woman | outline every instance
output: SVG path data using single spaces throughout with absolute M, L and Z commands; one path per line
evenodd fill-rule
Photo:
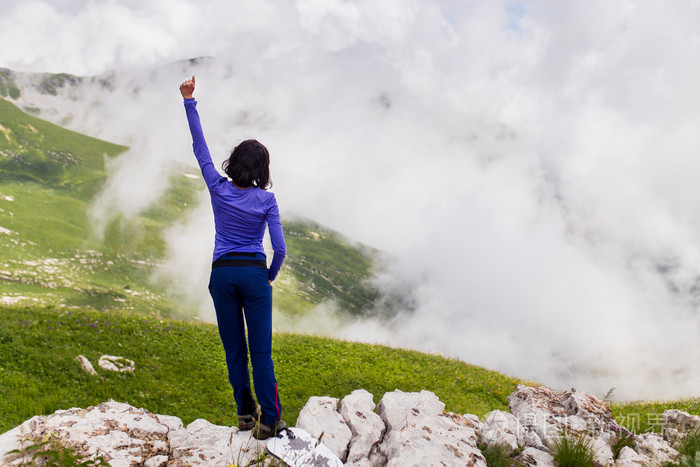
M 272 282 L 278 273 L 287 252 L 275 196 L 266 190 L 271 185 L 269 174 L 269 154 L 265 146 L 255 140 L 245 140 L 236 147 L 221 167 L 228 177 L 221 176 L 214 166 L 204 138 L 194 98 L 195 76 L 181 84 L 180 88 L 193 141 L 193 149 L 210 193 L 215 222 L 215 243 L 209 289 L 215 306 L 220 336 L 225 350 L 230 382 L 232 386 L 241 430 L 255 429 L 254 436 L 259 439 L 267 439 L 286 427 L 281 418 L 281 407 L 271 354 L 272 324 Z M 262 413 L 259 412 L 251 391 L 245 330 L 247 325 L 255 391 Z M 274 256 L 268 271 L 262 240 L 268 225 Z

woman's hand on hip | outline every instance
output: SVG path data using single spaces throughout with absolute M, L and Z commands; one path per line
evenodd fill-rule
M 193 75 L 191 79 L 183 82 L 180 86 L 180 91 L 184 99 L 193 99 L 193 93 L 195 89 L 195 76 Z

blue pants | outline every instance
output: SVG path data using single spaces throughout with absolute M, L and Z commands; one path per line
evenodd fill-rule
M 225 352 L 230 384 L 232 384 L 238 415 L 254 414 L 257 407 L 252 396 L 248 363 L 248 348 L 250 352 L 255 392 L 261 407 L 262 414 L 261 421 L 266 424 L 275 424 L 281 418 L 281 407 L 271 354 L 272 326 L 272 288 L 268 281 L 268 272 L 265 268 L 253 266 L 228 266 L 211 269 L 209 289 L 216 311 L 219 332 Z M 248 347 L 246 345 L 246 324 L 248 329 Z

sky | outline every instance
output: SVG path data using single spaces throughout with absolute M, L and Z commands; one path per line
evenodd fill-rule
M 334 0 L 150 1 L 0 1 L 0 43 L 0 66 L 18 70 L 64 72 L 91 77 L 117 70 L 114 93 L 95 89 L 79 97 L 84 105 L 66 125 L 132 147 L 112 168 L 110 187 L 96 203 L 96 213 L 117 209 L 131 214 L 145 208 L 165 187 L 157 171 L 172 160 L 192 164 L 189 137 L 177 89 L 179 82 L 196 72 L 199 109 L 209 143 L 220 162 L 237 141 L 256 136 L 271 149 L 273 187 L 284 216 L 306 216 L 396 258 L 377 283 L 387 291 L 410 283 L 415 307 L 390 322 L 341 323 L 327 305 L 302 324 L 316 332 L 440 353 L 562 389 L 575 386 L 602 396 L 612 387 L 620 399 L 695 397 L 700 386 L 700 212 L 697 208 L 700 137 L 700 1 L 580 1 Z M 204 317 L 212 314 L 205 290 L 213 227 L 205 197 L 198 209 L 169 233 L 171 279 L 190 300 L 201 303 Z M 204 56 L 196 65 L 177 61 Z

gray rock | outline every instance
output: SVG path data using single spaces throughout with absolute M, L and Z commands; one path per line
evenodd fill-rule
M 610 446 L 607 442 L 600 438 L 591 438 L 591 447 L 594 453 L 594 461 L 597 465 L 607 467 L 611 467 L 615 463 L 612 450 Z
M 519 460 L 523 462 L 527 465 L 533 467 L 555 467 L 553 456 L 547 452 L 533 447 L 526 447 L 523 451 L 517 458 Z
M 424 390 L 419 393 L 406 393 L 399 390 L 395 390 L 384 395 L 378 406 L 378 410 L 388 429 L 400 429 L 406 426 L 410 417 L 425 416 L 435 416 L 443 413 L 445 406 L 434 393 Z
M 636 445 L 635 450 L 640 454 L 648 458 L 651 464 L 656 465 L 663 465 L 674 462 L 678 459 L 679 453 L 674 449 L 670 445 L 659 433 L 645 433 L 636 437 Z
M 386 466 L 460 465 L 486 467 L 485 459 L 477 446 L 476 424 L 471 420 L 452 413 L 442 413 L 445 405 L 432 393 L 424 390 L 419 393 L 407 393 L 397 390 L 390 393 L 386 393 L 380 402 L 378 410 L 387 427 L 387 431 L 379 447 L 379 454 L 374 459 L 382 458 L 386 460 Z
M 157 420 L 162 424 L 166 426 L 170 431 L 175 431 L 180 430 L 184 428 L 183 424 L 180 418 L 173 416 L 167 415 L 163 415 L 157 414 L 159 415 L 155 415 Z
M 630 447 L 626 446 L 621 449 L 618 458 L 615 463 L 615 467 L 645 467 L 648 463 L 648 458 L 644 457 L 639 454 L 633 449 Z
M 237 428 L 215 426 L 204 420 L 196 420 L 185 429 L 177 417 L 155 415 L 144 409 L 139 409 L 123 403 L 109 401 L 87 409 L 74 408 L 67 410 L 60 410 L 51 415 L 35 417 L 0 436 L 0 455 L 15 449 L 21 449 L 23 439 L 34 437 L 44 438 L 49 433 L 63 444 L 73 448 L 80 456 L 91 457 L 102 456 L 113 467 L 137 465 L 227 465 L 231 463 L 246 465 L 259 456 L 265 449 L 265 443 L 253 439 L 250 432 L 240 433 Z M 11 456 L 0 457 L 0 465 L 16 465 L 28 460 Z
M 169 457 L 164 455 L 160 455 L 162 456 L 155 456 L 148 459 L 144 462 L 144 467 L 162 467 L 166 466 L 169 460 Z
M 344 461 L 347 457 L 349 444 L 352 438 L 352 433 L 345 421 L 338 411 L 338 399 L 330 397 L 311 397 L 301 411 L 297 420 L 297 427 L 304 429 L 313 436 L 320 439 L 337 457 Z
M 19 464 L 26 460 L 19 456 L 13 455 L 7 455 L 10 451 L 22 449 L 23 441 L 29 436 L 42 427 L 46 416 L 35 416 L 16 427 L 0 435 L 0 465 L 10 465 Z
M 246 465 L 259 456 L 265 451 L 265 442 L 258 441 L 252 435 L 252 431 L 241 432 L 235 427 L 217 426 L 203 419 L 199 419 L 194 421 L 184 429 L 169 432 L 168 437 L 171 448 L 171 457 L 177 460 L 180 465 L 200 465 L 204 466 L 213 465 Z
M 135 362 L 126 358 L 118 356 L 102 355 L 98 361 L 98 366 L 105 370 L 117 372 L 127 373 L 133 373 L 135 370 Z
M 62 443 L 72 447 L 80 454 L 88 457 L 103 456 L 113 467 L 128 466 L 132 463 L 143 463 L 147 458 L 158 455 L 167 454 L 167 428 L 159 423 L 152 414 L 142 409 L 137 409 L 126 404 L 110 401 L 85 410 L 77 408 L 57 411 L 53 415 L 31 420 L 22 425 L 35 421 L 30 430 L 24 429 L 24 436 L 43 437 L 50 433 Z M 7 433 L 0 437 L 5 438 Z
M 534 432 L 527 430 L 517 418 L 510 413 L 496 410 L 488 413 L 485 421 L 481 426 L 479 432 L 483 442 L 509 446 L 511 450 L 515 450 L 520 446 L 530 446 L 542 449 L 543 445 L 538 435 Z
M 508 396 L 509 405 L 511 412 L 527 430 L 536 434 L 547 448 L 552 449 L 557 438 L 563 434 L 567 435 L 601 437 L 607 442 L 612 438 L 611 424 L 615 423 L 610 410 L 603 402 L 591 395 L 575 389 L 559 394 L 551 388 L 544 386 L 536 388 L 522 385 L 518 385 L 513 393 Z
M 665 410 L 662 416 L 662 426 L 667 429 L 672 428 L 682 432 L 688 431 L 696 429 L 700 429 L 700 416 L 696 415 L 691 415 L 686 412 L 674 409 L 675 410 Z
M 374 410 L 376 406 L 373 401 L 373 395 L 364 389 L 354 391 L 341 400 L 340 414 L 351 430 L 352 434 L 346 461 L 346 465 L 352 465 L 358 467 L 365 465 L 370 465 L 368 460 L 371 450 L 379 443 L 385 430 L 385 426 L 382 420 Z
M 98 374 L 97 373 L 94 368 L 90 361 L 84 356 L 82 355 L 78 355 L 75 359 L 80 365 L 83 370 L 89 374 L 94 376 Z

